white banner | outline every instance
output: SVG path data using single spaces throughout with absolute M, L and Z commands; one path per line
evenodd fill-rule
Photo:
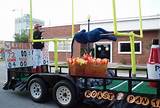
M 33 66 L 32 55 L 33 57 L 32 50 L 30 49 L 12 49 L 10 50 L 6 50 L 5 53 L 5 59 L 7 66 L 7 68 L 13 68 L 24 67 Z
M 151 79 L 160 79 L 160 64 L 147 64 L 148 78 Z
M 49 44 L 47 43 L 45 43 L 45 48 L 43 48 L 42 53 L 42 63 L 40 64 L 44 65 L 48 65 L 49 63 L 49 55 L 48 48 Z
M 19 48 L 22 46 L 24 47 L 26 45 L 23 43 L 15 43 L 11 42 L 10 44 L 10 42 L 6 42 L 5 45 L 5 59 L 7 67 L 8 68 L 13 68 L 24 67 L 33 66 L 35 62 L 34 63 L 35 58 L 34 60 L 35 57 L 33 55 L 34 52 L 33 51 L 37 49 L 32 50 L 34 49 L 30 49 L 30 47 L 28 47 L 28 46 L 24 48 Z M 44 65 L 48 65 L 49 63 L 49 56 L 48 47 L 48 43 L 45 43 L 45 47 L 43 48 L 42 53 L 40 58 L 42 59 L 40 61 L 42 62 L 39 64 Z M 20 47 L 18 47 L 19 45 Z

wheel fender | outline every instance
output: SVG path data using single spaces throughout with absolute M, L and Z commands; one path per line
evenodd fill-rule
M 26 88 L 28 91 L 28 86 L 30 81 L 34 78 L 41 78 L 43 80 L 40 76 L 41 75 L 36 74 L 32 74 L 28 79 L 27 81 Z

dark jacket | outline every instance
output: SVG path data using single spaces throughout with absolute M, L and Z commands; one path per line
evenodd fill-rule
M 38 39 L 38 40 L 42 38 L 41 34 L 42 36 L 42 32 L 38 31 L 34 31 L 33 35 L 33 39 L 36 39 L 34 40 Z M 34 42 L 33 44 L 33 48 L 36 49 L 42 49 L 44 46 L 44 44 L 40 42 Z
M 116 36 L 112 35 L 111 32 L 105 30 L 101 28 L 97 28 L 91 31 L 87 32 L 84 30 L 83 30 L 79 32 L 74 35 L 74 38 L 77 42 L 85 44 L 90 43 L 96 42 L 102 39 L 107 39 L 115 41 L 117 40 Z M 107 34 L 105 35 L 100 35 L 102 34 Z

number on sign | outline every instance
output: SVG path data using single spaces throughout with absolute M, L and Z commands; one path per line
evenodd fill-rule
M 21 60 L 20 65 L 21 67 L 26 66 L 27 66 L 27 62 L 25 60 L 24 62 L 22 61 Z

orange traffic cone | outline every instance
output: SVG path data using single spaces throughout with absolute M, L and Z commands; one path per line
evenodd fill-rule
M 150 54 L 147 65 L 148 77 L 150 79 L 160 79 L 160 49 L 159 40 L 158 39 L 154 39 L 152 43 Z M 150 81 L 149 86 L 153 87 L 157 87 L 157 84 L 155 82 L 151 82 Z

